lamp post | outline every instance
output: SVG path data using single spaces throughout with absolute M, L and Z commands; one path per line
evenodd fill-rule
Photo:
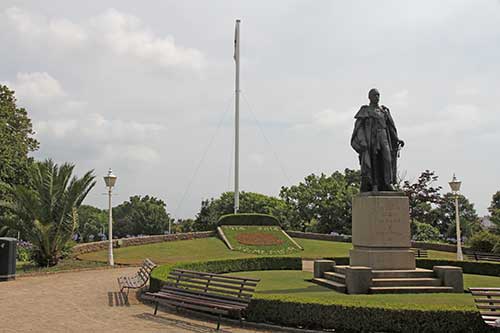
M 452 191 L 455 196 L 455 203 L 456 227 L 457 249 L 457 260 L 463 260 L 463 257 L 461 245 L 461 231 L 460 227 L 459 206 L 458 200 L 461 183 L 456 177 L 454 173 L 452 181 L 449 182 L 450 187 Z
M 108 230 L 109 234 L 108 237 L 109 241 L 108 254 L 108 262 L 110 266 L 114 266 L 113 250 L 112 223 L 112 189 L 116 182 L 117 177 L 113 174 L 111 168 L 110 168 L 107 175 L 103 177 L 106 185 L 108 188 L 108 197 L 109 223 Z

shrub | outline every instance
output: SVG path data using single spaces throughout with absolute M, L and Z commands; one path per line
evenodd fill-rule
M 335 332 L 467 332 L 482 332 L 495 331 L 483 323 L 478 311 L 469 310 L 465 311 L 449 310 L 431 310 L 403 309 L 380 307 L 379 308 L 336 304 L 322 304 L 318 302 L 304 301 L 285 296 L 275 297 L 259 297 L 251 300 L 247 313 L 247 320 L 255 322 L 268 322 L 279 325 L 313 329 L 335 329 Z
M 217 224 L 218 226 L 227 225 L 243 225 L 266 226 L 279 226 L 280 224 L 278 219 L 271 215 L 266 214 L 250 213 L 239 213 L 237 214 L 230 214 L 224 215 L 220 217 Z
M 411 223 L 412 239 L 416 241 L 435 241 L 439 239 L 440 234 L 438 229 L 429 224 L 416 221 L 415 221 Z
M 25 262 L 27 262 L 31 260 L 33 247 L 31 243 L 24 241 L 19 241 L 17 244 L 17 253 L 16 257 L 18 261 Z
M 475 251 L 482 252 L 492 252 L 494 247 L 495 247 L 496 243 L 500 241 L 500 237 L 494 234 L 487 231 L 481 231 L 481 232 L 474 234 L 469 241 L 471 249 Z
M 417 259 L 416 263 L 417 267 L 421 268 L 430 269 L 432 270 L 433 266 L 453 266 L 462 267 L 463 273 L 472 274 L 486 275 L 491 276 L 500 276 L 500 263 L 492 262 L 463 261 L 448 260 L 442 259 L 429 259 L 423 258 L 421 259 Z

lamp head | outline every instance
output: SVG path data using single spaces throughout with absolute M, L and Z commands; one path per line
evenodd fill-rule
M 114 187 L 114 186 L 116 182 L 117 176 L 113 174 L 111 168 L 110 168 L 107 175 L 103 177 L 107 187 L 111 188 Z
M 449 182 L 450 187 L 453 192 L 455 192 L 455 193 L 460 191 L 461 184 L 461 180 L 460 182 L 456 177 L 454 173 L 452 181 Z

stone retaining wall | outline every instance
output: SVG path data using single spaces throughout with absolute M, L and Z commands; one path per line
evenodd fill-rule
M 155 243 L 171 241 L 195 239 L 200 238 L 206 238 L 215 236 L 215 231 L 207 231 L 205 232 L 181 233 L 162 235 L 157 235 L 138 237 L 118 239 L 113 240 L 113 247 L 123 247 Z M 98 241 L 100 242 L 95 242 L 79 244 L 73 247 L 73 254 L 75 256 L 86 253 L 99 251 L 107 249 L 109 245 L 109 241 Z
M 337 236 L 326 234 L 312 233 L 308 232 L 292 231 L 286 231 L 292 237 L 309 239 L 320 240 L 332 241 L 343 242 L 351 242 L 351 236 L 347 235 L 343 236 Z M 439 251 L 456 253 L 456 245 L 452 244 L 431 243 L 423 242 L 418 242 L 412 241 L 411 246 L 415 248 L 419 248 L 423 249 Z M 470 252 L 469 247 L 462 246 L 464 253 Z
M 332 241 L 343 242 L 351 242 L 351 236 L 347 235 L 343 236 L 326 234 L 314 233 L 307 232 L 293 231 L 285 231 L 292 237 L 309 239 L 320 240 Z

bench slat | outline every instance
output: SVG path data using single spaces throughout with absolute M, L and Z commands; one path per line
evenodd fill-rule
M 225 283 L 229 284 L 233 284 L 240 285 L 243 283 L 247 286 L 255 286 L 258 284 L 255 282 L 249 282 L 245 280 L 240 281 L 242 280 L 227 279 L 223 278 L 226 276 L 209 276 L 211 277 L 206 276 L 198 275 L 190 273 L 178 273 L 174 271 L 170 273 L 169 279 L 171 275 L 173 279 L 177 279 L 178 276 L 185 276 L 199 279 L 208 280 Z
M 236 286 L 232 285 L 228 285 L 221 283 L 213 282 L 208 280 L 204 281 L 200 281 L 195 279 L 187 279 L 185 278 L 181 281 L 193 283 L 194 284 L 205 285 L 209 282 L 209 285 L 233 290 L 239 290 L 252 292 L 256 289 L 255 288 L 243 287 L 242 288 L 241 285 L 245 285 L 240 283 L 240 287 Z
M 206 293 L 202 293 L 194 291 L 186 290 L 187 289 L 169 288 L 165 288 L 165 287 L 161 289 L 161 292 L 169 293 L 173 293 L 180 294 L 193 297 L 198 297 L 200 298 L 209 300 L 210 299 L 214 299 L 214 297 Z M 229 304 L 238 305 L 248 305 L 249 301 L 248 299 L 244 299 L 231 297 L 220 297 L 218 294 L 216 298 L 222 302 Z
M 223 294 L 235 295 L 239 297 L 246 298 L 251 298 L 253 294 L 247 293 L 241 293 L 234 291 L 230 291 L 217 288 L 203 286 L 197 285 L 191 285 L 183 283 L 182 282 L 184 281 L 179 281 L 176 285 L 181 288 L 184 287 L 187 289 L 195 289 L 207 291 L 210 291 L 214 293 Z
M 500 309 L 500 305 L 482 305 L 478 304 L 476 305 L 478 309 L 485 309 L 496 310 Z
M 158 293 L 154 296 L 163 299 L 171 299 L 175 301 L 186 302 L 192 304 L 215 307 L 220 309 L 231 310 L 239 310 L 243 309 L 247 307 L 247 305 L 232 305 L 225 303 L 219 302 L 215 299 L 210 300 L 202 299 L 196 297 L 179 295 L 170 293 Z
M 222 277 L 229 279 L 245 280 L 249 281 L 260 282 L 260 279 L 251 278 L 236 276 L 224 275 L 213 273 L 200 272 L 188 270 L 180 269 L 176 269 L 173 271 L 179 271 L 183 272 L 196 273 L 202 275 L 209 275 L 213 276 Z

